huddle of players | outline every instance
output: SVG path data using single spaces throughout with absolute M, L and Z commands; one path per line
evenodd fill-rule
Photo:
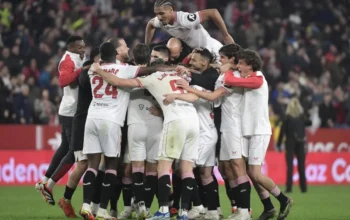
M 173 1 L 167 0 L 157 0 L 155 4 L 156 18 L 150 21 L 146 29 L 146 43 L 150 42 L 155 28 L 162 28 L 172 35 L 181 39 L 193 48 L 202 47 L 194 50 L 190 56 L 179 59 L 181 50 L 172 50 L 174 45 L 178 48 L 185 48 L 185 44 L 173 38 L 168 43 L 170 54 L 170 62 L 183 61 L 193 68 L 156 66 L 162 55 L 167 54 L 165 47 L 155 47 L 151 54 L 155 66 L 142 67 L 149 63 L 149 48 L 145 45 L 138 45 L 134 50 L 135 61 L 139 67 L 116 64 L 116 58 L 124 64 L 127 57 L 128 47 L 122 39 L 114 38 L 100 46 L 102 65 L 93 64 L 89 71 L 89 65 L 99 60 L 98 51 L 94 50 L 90 57 L 92 60 L 81 68 L 84 44 L 81 38 L 71 38 L 68 42 L 68 50 L 59 65 L 61 86 L 64 87 L 64 95 L 59 112 L 63 125 L 61 146 L 55 155 L 43 180 L 36 185 L 48 203 L 54 204 L 52 190 L 55 183 L 67 172 L 74 162 L 78 161 L 77 165 L 69 179 L 63 198 L 58 202 L 68 217 L 76 217 L 70 201 L 81 176 L 86 171 L 84 178 L 84 203 L 80 213 L 86 219 L 105 219 L 115 219 L 116 211 L 116 202 L 121 192 L 120 182 L 115 183 L 116 179 L 122 182 L 125 209 L 118 219 L 129 218 L 132 212 L 131 203 L 132 191 L 134 195 L 138 219 L 169 219 L 171 214 L 178 212 L 177 219 L 193 219 L 199 217 L 210 219 L 220 219 L 218 192 L 218 184 L 211 170 L 215 163 L 215 146 L 218 136 L 213 120 L 222 121 L 221 126 L 216 126 L 221 133 L 219 164 L 220 172 L 224 176 L 226 189 L 233 207 L 237 207 L 228 219 L 250 219 L 250 177 L 264 205 L 264 211 L 259 219 L 270 219 L 276 212 L 269 197 L 269 191 L 280 201 L 281 207 L 278 219 L 283 219 L 287 216 L 293 201 L 284 195 L 272 181 L 261 173 L 261 167 L 271 134 L 271 130 L 268 118 L 268 87 L 263 75 L 259 70 L 261 65 L 260 57 L 252 51 L 241 49 L 236 43 L 223 46 L 210 36 L 200 23 L 204 20 L 212 19 L 218 26 L 224 37 L 226 43 L 232 43 L 233 39 L 228 33 L 220 15 L 216 10 L 210 9 L 192 14 L 174 11 Z M 124 124 L 129 98 L 128 117 L 128 156 L 124 157 L 124 162 L 132 161 L 124 167 L 123 178 L 116 177 L 117 158 L 121 155 L 121 128 Z M 151 217 L 148 210 L 156 193 L 158 198 L 160 209 Z M 170 170 L 174 159 L 179 160 L 174 170 L 173 181 L 173 198 L 169 199 L 170 189 Z M 221 65 L 219 72 L 209 65 L 214 62 L 210 51 L 220 56 Z M 112 212 L 108 213 L 106 209 L 110 199 Z M 79 77 L 78 88 L 72 84 Z M 127 87 L 144 88 L 148 90 L 137 89 L 128 90 Z M 169 210 L 169 200 L 173 201 L 173 208 Z M 156 104 L 161 107 L 163 116 L 159 113 Z M 101 153 L 105 155 L 105 161 L 101 163 Z M 248 167 L 242 156 L 248 158 Z M 132 78 L 147 74 L 152 74 L 145 77 Z M 194 164 L 198 172 L 193 173 Z M 181 209 L 178 208 L 181 196 Z M 72 147 L 68 152 L 67 145 Z M 213 100 L 215 106 L 213 115 Z

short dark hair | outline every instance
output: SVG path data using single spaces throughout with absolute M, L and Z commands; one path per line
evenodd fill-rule
M 114 60 L 115 62 L 116 58 L 116 50 L 113 44 L 109 42 L 106 42 L 102 43 L 99 49 L 101 56 L 101 60 L 107 62 Z
M 167 63 L 162 59 L 159 58 L 155 60 L 151 63 L 150 62 L 150 66 L 151 66 L 165 65 Z
M 155 46 L 152 50 L 159 52 L 163 54 L 169 58 L 170 56 L 170 52 L 169 48 L 165 45 L 159 45 Z
M 243 48 L 238 44 L 229 44 L 221 47 L 218 53 L 228 57 L 229 59 L 233 57 L 235 58 L 235 62 L 237 65 L 238 61 L 238 54 Z
M 207 48 L 201 47 L 199 48 L 197 48 L 193 50 L 193 53 L 197 53 L 201 55 L 201 57 L 203 57 L 209 61 L 209 63 L 213 63 L 214 62 L 216 58 L 215 59 L 215 55 L 212 54 Z
M 72 46 L 70 45 L 76 42 L 76 41 L 80 41 L 84 39 L 80 36 L 72 36 L 68 37 L 68 38 L 66 42 L 66 45 L 68 46 Z
M 114 37 L 107 40 L 107 42 L 109 42 L 113 44 L 115 48 L 118 48 L 120 45 L 120 40 L 124 40 L 122 39 L 124 38 Z
M 154 3 L 154 7 L 158 7 L 169 6 L 173 8 L 174 11 L 175 9 L 175 4 L 173 0 L 156 0 L 155 5 Z
M 100 53 L 99 49 L 100 48 L 96 47 L 92 49 L 90 53 L 89 59 L 93 61 L 95 57 L 99 55 Z
M 151 55 L 151 51 L 148 45 L 141 43 L 137 45 L 133 48 L 133 54 L 134 60 L 137 65 L 148 64 L 149 64 L 150 59 Z
M 249 49 L 244 49 L 246 50 L 241 50 L 238 54 L 238 58 L 239 60 L 243 60 L 247 63 L 245 64 L 252 66 L 253 71 L 257 71 L 261 69 L 262 65 L 262 61 L 259 54 L 258 53 L 254 51 Z

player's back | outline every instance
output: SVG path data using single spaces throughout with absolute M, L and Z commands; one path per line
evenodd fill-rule
M 143 78 L 138 78 L 138 79 L 143 87 L 149 90 L 149 91 L 154 97 L 157 101 L 163 111 L 164 117 L 164 124 L 174 120 L 186 118 L 191 118 L 193 117 L 198 118 L 197 113 L 192 103 L 187 102 L 178 100 L 176 100 L 171 104 L 165 106 L 163 102 L 164 98 L 164 95 L 171 93 L 187 93 L 187 91 L 177 87 L 176 82 L 177 80 L 182 79 L 176 72 L 156 72 L 151 75 Z
M 89 70 L 89 75 L 90 79 L 93 98 L 89 108 L 88 114 L 88 118 L 102 119 L 114 122 L 123 127 L 125 118 L 130 95 L 129 90 L 124 88 L 118 88 L 111 85 L 105 81 L 102 77 L 95 73 Z M 114 64 L 102 64 L 101 67 L 104 71 L 109 72 L 121 78 L 134 78 L 138 71 L 139 67 L 133 66 L 129 66 Z

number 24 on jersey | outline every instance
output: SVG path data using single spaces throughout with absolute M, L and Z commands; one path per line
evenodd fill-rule
M 94 76 L 92 80 L 92 84 L 94 85 L 97 84 L 97 85 L 93 90 L 93 95 L 95 99 L 97 99 L 101 98 L 105 95 L 110 96 L 112 96 L 113 99 L 116 99 L 118 94 L 117 88 L 109 84 L 107 85 L 105 89 L 104 94 L 99 93 L 99 91 L 103 85 L 104 81 L 100 76 Z

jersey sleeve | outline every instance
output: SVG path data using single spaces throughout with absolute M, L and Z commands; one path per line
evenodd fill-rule
M 140 67 L 138 66 L 133 66 L 129 65 L 131 66 L 126 66 L 122 69 L 121 69 L 119 74 L 117 74 L 118 77 L 128 79 L 136 78 L 138 74 Z
M 217 80 L 216 84 L 215 89 L 224 88 L 228 94 L 231 94 L 233 91 L 234 90 L 230 87 L 225 85 L 224 83 L 224 79 L 226 74 L 221 74 Z M 227 74 L 229 74 L 228 72 Z
M 146 89 L 152 86 L 154 81 L 154 76 L 152 75 L 148 75 L 150 76 L 140 77 L 136 78 L 136 80 L 137 80 L 140 87 L 142 88 L 146 88 Z
M 177 12 L 177 20 L 181 26 L 183 26 L 189 28 L 193 28 L 201 23 L 200 13 L 199 12 L 193 13 L 184 12 L 180 11 L 181 12 Z

